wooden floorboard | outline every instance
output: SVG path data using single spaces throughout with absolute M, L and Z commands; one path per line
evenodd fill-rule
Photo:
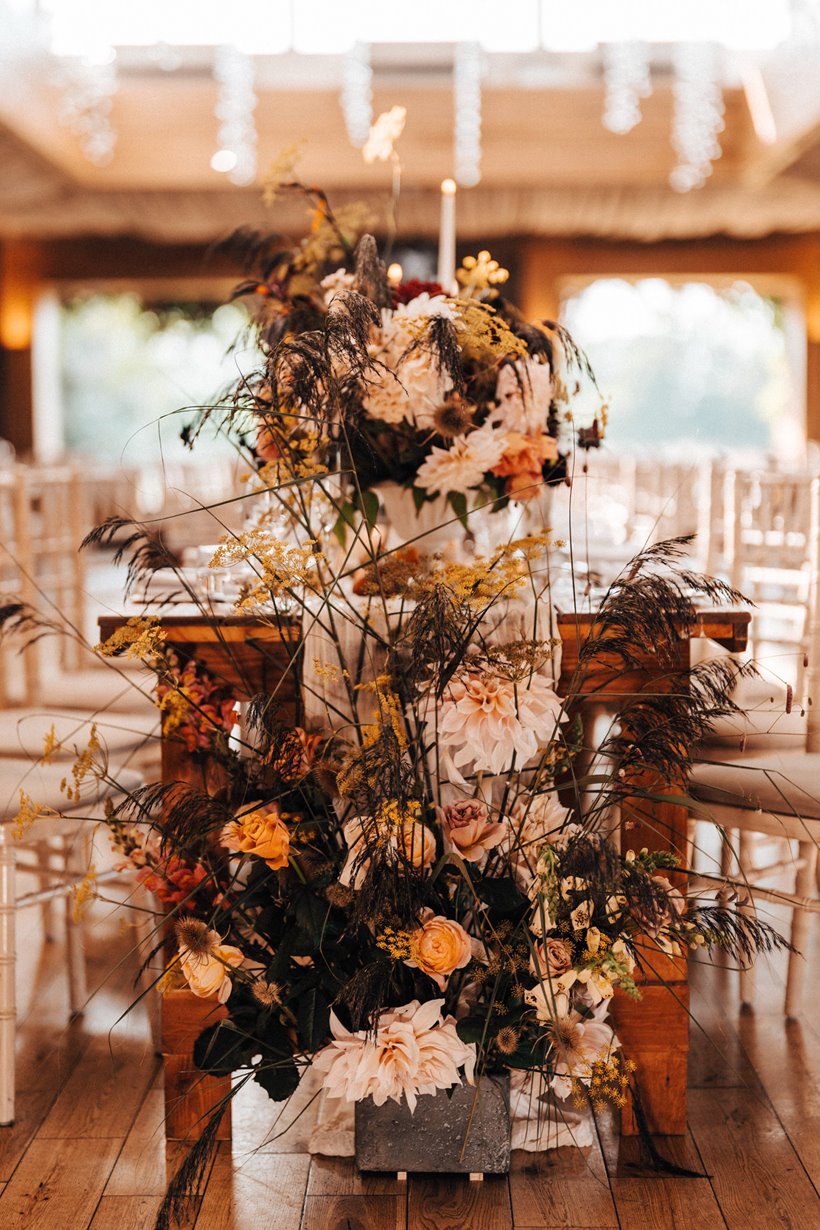
M 369 1195 L 355 1196 L 307 1196 L 301 1230 L 406 1230 L 406 1196 Z
M 512 1230 L 513 1225 L 509 1184 L 506 1177 L 489 1177 L 483 1182 L 471 1182 L 468 1178 L 436 1175 L 411 1176 L 409 1180 L 407 1230 L 463 1230 L 464 1226 L 476 1230 Z
M 761 967 L 754 1013 L 739 1012 L 736 971 L 703 966 L 692 970 L 692 1011 L 699 1025 L 691 1029 L 690 1134 L 680 1138 L 655 1138 L 655 1146 L 668 1161 L 701 1177 L 685 1178 L 659 1173 L 634 1139 L 620 1138 L 613 1114 L 599 1115 L 594 1148 L 514 1155 L 511 1176 L 476 1184 L 434 1176 L 412 1176 L 406 1184 L 390 1175 L 358 1174 L 352 1160 L 308 1156 L 313 1111 L 308 1092 L 288 1107 L 272 1104 L 257 1086 L 247 1086 L 235 1100 L 233 1145 L 222 1145 L 207 1178 L 203 1197 L 179 1230 L 594 1230 L 820 1230 L 820 1014 L 810 978 L 806 1014 L 800 1023 L 786 1022 L 782 1014 L 785 956 L 779 954 Z M 163 1097 L 143 1009 L 115 1024 L 134 997 L 130 935 L 108 908 L 97 905 L 88 934 L 90 982 L 97 990 L 81 1019 L 69 1022 L 60 942 L 44 943 L 42 917 L 32 910 L 21 920 L 19 972 L 22 1012 L 18 1035 L 18 1119 L 12 1128 L 0 1130 L 0 1227 L 4 1230 L 152 1230 L 167 1181 L 185 1155 L 185 1145 L 166 1145 L 162 1129 Z M 814 924 L 810 960 L 820 958 L 820 925 Z
M 300 1224 L 311 1160 L 308 1154 L 271 1155 L 263 1152 L 252 1154 L 237 1164 L 228 1147 L 220 1146 L 207 1186 L 196 1223 L 197 1230 L 292 1230 Z
M 169 1181 L 184 1158 L 187 1148 L 182 1144 L 164 1141 L 164 1097 L 161 1089 L 150 1088 L 144 1099 L 108 1181 L 105 1191 L 106 1196 L 124 1196 L 157 1197 L 163 1195 Z
M 153 1230 L 161 1202 L 160 1196 L 104 1196 L 100 1201 L 96 1213 L 90 1226 L 90 1230 Z
M 36 1139 L 30 1146 L 0 1198 L 0 1225 L 5 1230 L 57 1230 L 61 1228 L 88 1227 L 94 1218 L 99 1201 L 122 1144 L 122 1139 L 78 1138 L 74 1140 L 58 1139 Z
M 540 1154 L 520 1152 L 514 1153 L 510 1179 L 511 1200 L 515 1227 L 559 1228 L 569 1225 L 605 1229 L 619 1225 L 601 1150 L 596 1140 L 595 1146 L 581 1149 L 563 1147 Z
M 667 1179 L 654 1177 L 650 1179 L 614 1179 L 612 1184 L 615 1203 L 621 1226 L 634 1230 L 725 1230 L 725 1222 L 709 1179 Z
M 754 1093 L 743 1089 L 719 1090 L 698 1089 L 691 1092 L 689 1116 L 693 1135 L 708 1171 L 717 1200 L 729 1230 L 820 1230 L 820 1206 L 816 1192 L 773 1110 Z

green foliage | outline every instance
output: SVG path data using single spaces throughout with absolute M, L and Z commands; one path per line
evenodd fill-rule
M 467 503 L 466 497 L 463 493 L 457 492 L 451 492 L 448 496 L 448 500 L 455 514 L 459 519 L 465 529 L 469 529 Z

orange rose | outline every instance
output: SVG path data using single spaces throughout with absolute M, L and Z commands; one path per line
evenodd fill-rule
M 417 968 L 432 978 L 443 991 L 448 978 L 456 969 L 463 968 L 469 963 L 472 955 L 471 939 L 467 932 L 456 922 L 441 916 L 434 916 L 432 910 L 428 908 L 421 913 L 421 925 L 413 932 L 410 942 L 411 957 L 405 964 Z
M 252 854 L 264 860 L 273 871 L 287 867 L 290 841 L 290 834 L 282 820 L 276 804 L 265 806 L 261 805 L 240 815 L 222 830 L 221 841 L 228 849 L 239 853 Z
M 259 457 L 266 461 L 277 461 L 282 455 L 282 449 L 278 440 L 267 425 L 262 424 L 257 431 L 255 450 Z

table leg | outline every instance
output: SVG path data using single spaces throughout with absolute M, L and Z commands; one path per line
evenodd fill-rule
M 638 1002 L 617 991 L 612 1006 L 612 1020 L 626 1056 L 636 1063 L 635 1081 L 649 1130 L 658 1134 L 681 1135 L 687 1131 L 687 1091 L 689 1003 L 686 954 L 672 958 L 648 944 L 641 952 L 643 971 L 638 978 L 642 998 Z M 686 865 L 688 811 L 683 807 L 658 800 L 638 799 L 622 807 L 621 826 L 622 850 L 671 849 L 679 855 L 682 865 Z M 631 1098 L 622 1113 L 622 1135 L 636 1135 L 640 1129 Z M 685 875 L 676 871 L 668 877 L 685 891 Z
M 197 1140 L 207 1125 L 213 1110 L 231 1092 L 231 1078 L 207 1076 L 194 1066 L 193 1046 L 200 1033 L 227 1015 L 225 1008 L 213 999 L 198 998 L 186 989 L 172 989 L 162 999 L 162 1053 L 164 1065 L 165 1129 L 167 1140 Z M 229 1102 L 217 1132 L 217 1140 L 231 1141 L 231 1110 Z

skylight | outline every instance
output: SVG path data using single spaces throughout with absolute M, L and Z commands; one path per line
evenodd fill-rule
M 271 55 L 292 50 L 307 54 L 343 53 L 358 41 L 377 43 L 424 43 L 476 41 L 488 52 L 525 52 L 539 49 L 570 52 L 590 50 L 599 43 L 639 39 L 649 42 L 714 41 L 735 49 L 769 50 L 790 36 L 790 0 L 687 0 L 686 5 L 659 0 L 577 0 L 569 5 L 552 0 L 414 0 L 412 6 L 384 0 L 357 0 L 352 5 L 335 0 L 141 0 L 136 4 L 112 0 L 39 0 L 38 10 L 50 20 L 50 45 L 57 54 L 93 54 L 102 47 L 167 45 L 182 47 L 232 43 L 251 53 Z

